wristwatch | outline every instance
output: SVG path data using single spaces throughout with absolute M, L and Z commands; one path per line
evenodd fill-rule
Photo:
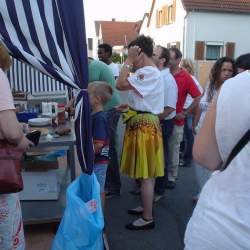
M 133 66 L 129 64 L 125 63 L 124 62 L 123 67 L 124 67 L 128 69 L 128 70 L 132 70 Z

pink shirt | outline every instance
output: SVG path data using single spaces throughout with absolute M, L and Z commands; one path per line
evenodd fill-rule
M 9 82 L 7 77 L 3 70 L 0 67 L 0 111 L 8 110 L 12 110 L 15 109 L 13 101 L 13 97 L 11 91 Z

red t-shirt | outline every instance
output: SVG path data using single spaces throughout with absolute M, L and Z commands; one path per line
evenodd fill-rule
M 187 95 L 190 94 L 192 98 L 195 98 L 200 96 L 201 94 L 197 86 L 192 78 L 189 74 L 189 73 L 182 69 L 180 69 L 182 70 L 178 73 L 174 75 L 174 77 L 176 81 L 178 89 L 178 98 L 176 108 L 176 112 L 177 114 L 183 112 L 183 108 L 186 100 Z M 181 126 L 185 124 L 184 118 L 180 120 L 175 120 L 175 124 L 179 126 Z

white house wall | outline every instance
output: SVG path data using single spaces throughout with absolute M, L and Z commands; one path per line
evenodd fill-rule
M 140 34 L 143 34 L 147 36 L 149 35 L 149 30 L 147 26 L 148 22 L 148 17 L 145 17 L 141 25 L 140 32 Z
M 173 0 L 160 0 L 156 1 L 150 24 L 149 28 L 147 29 L 144 25 L 141 31 L 141 35 L 142 33 L 150 35 L 154 40 L 156 44 L 164 46 L 167 46 L 168 43 L 180 42 L 181 43 L 181 47 L 182 49 L 183 40 L 184 22 L 184 18 L 186 14 L 186 12 L 183 7 L 181 1 L 182 0 L 177 0 L 176 7 L 176 19 L 175 23 L 167 25 L 165 25 L 159 28 L 156 27 L 156 11 L 160 9 L 165 5 L 171 5 L 173 2 Z
M 249 30 L 250 26 L 250 15 L 243 14 L 225 13 L 199 12 L 188 12 L 186 20 L 186 34 L 185 32 L 186 42 L 184 52 L 185 57 L 194 59 L 195 49 L 195 41 L 216 42 L 223 42 L 224 44 L 228 42 L 235 42 L 235 57 L 245 53 L 250 53 L 250 34 Z

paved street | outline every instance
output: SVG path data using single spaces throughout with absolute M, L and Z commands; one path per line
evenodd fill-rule
M 196 194 L 197 186 L 194 175 L 194 169 L 192 168 L 180 168 L 180 173 L 176 189 L 167 191 L 165 198 L 155 205 L 154 210 L 156 221 L 156 228 L 150 231 L 134 232 L 129 231 L 124 228 L 124 225 L 135 218 L 137 218 L 127 214 L 127 209 L 131 208 L 139 204 L 139 196 L 132 196 L 129 192 L 133 187 L 133 181 L 125 177 L 123 179 L 123 184 L 121 196 L 107 201 L 106 212 L 108 238 L 111 250 L 176 250 L 183 249 L 183 239 L 186 225 L 193 209 L 192 200 L 192 196 Z
M 189 168 L 180 168 L 180 173 L 176 188 L 173 190 L 167 190 L 165 198 L 155 205 L 154 211 L 156 222 L 156 228 L 150 231 L 134 232 L 126 230 L 124 226 L 136 218 L 127 214 L 127 209 L 132 208 L 140 204 L 140 197 L 132 195 L 128 192 L 134 187 L 134 182 L 130 179 L 126 177 L 122 177 L 122 191 L 120 197 L 116 197 L 106 202 L 106 226 L 110 248 L 110 250 L 179 250 L 183 249 L 183 239 L 186 225 L 193 211 L 192 198 L 197 192 L 197 185 L 194 173 L 194 167 Z M 26 235 L 27 241 L 27 249 L 34 250 L 48 250 L 54 235 L 51 225 L 48 225 L 44 227 L 38 226 L 37 229 L 33 228 L 28 231 Z M 121 153 L 121 148 L 123 137 L 124 126 L 120 123 L 118 129 L 118 134 L 119 156 Z

